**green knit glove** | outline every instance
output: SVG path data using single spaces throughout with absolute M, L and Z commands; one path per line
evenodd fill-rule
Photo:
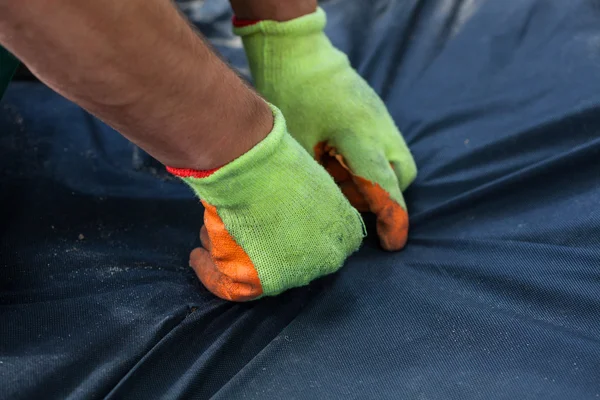
M 415 178 L 417 171 L 413 158 L 404 140 L 381 99 L 350 65 L 346 56 L 334 47 L 323 32 L 326 22 L 325 12 L 319 9 L 314 13 L 287 22 L 234 20 L 235 32 L 242 37 L 256 88 L 267 100 L 280 108 L 286 117 L 292 136 L 329 171 L 352 204 L 361 211 L 371 211 L 377 215 L 377 230 L 382 246 L 388 250 L 398 250 L 405 245 L 408 232 L 408 216 L 402 193 Z
M 204 249 L 194 249 L 189 262 L 204 285 L 217 296 L 231 301 L 248 301 L 264 296 L 276 295 L 290 288 L 305 285 L 316 278 L 337 271 L 348 256 L 359 248 L 363 237 L 362 219 L 356 210 L 349 204 L 331 178 L 287 132 L 285 121 L 280 111 L 272 106 L 275 119 L 273 130 L 265 139 L 244 155 L 215 171 L 202 171 L 168 168 L 171 173 L 181 177 L 200 197 L 205 207 L 204 226 L 201 231 L 201 238 Z

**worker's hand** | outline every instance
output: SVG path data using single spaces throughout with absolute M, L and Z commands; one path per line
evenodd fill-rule
M 201 239 L 204 249 L 195 249 L 190 256 L 190 264 L 204 285 L 214 294 L 224 299 L 235 301 L 245 301 L 280 293 L 290 288 L 308 284 L 311 280 L 338 270 L 349 255 L 359 248 L 363 237 L 363 227 L 360 215 L 349 203 L 331 178 L 287 132 L 285 121 L 280 111 L 273 107 L 274 125 L 271 133 L 248 152 L 220 169 L 206 172 L 169 168 L 171 172 L 183 178 L 197 192 L 205 207 L 204 226 L 201 230 Z
M 347 57 L 333 46 L 323 32 L 326 22 L 325 13 L 320 9 L 314 13 L 286 22 L 265 21 L 257 22 L 236 20 L 235 32 L 242 37 L 256 88 L 265 98 L 281 109 L 285 116 L 292 136 L 324 166 L 335 179 L 350 202 L 360 211 L 371 211 L 377 215 L 377 229 L 383 249 L 398 250 L 405 245 L 408 232 L 408 216 L 402 193 L 415 178 L 417 171 L 413 158 L 404 140 L 381 99 L 350 65 Z

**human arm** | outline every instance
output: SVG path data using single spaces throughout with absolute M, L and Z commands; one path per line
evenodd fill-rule
M 317 0 L 289 0 L 285 1 L 277 0 L 230 0 L 231 6 L 236 17 L 245 20 L 259 20 L 288 21 L 314 12 L 317 8 Z
M 38 78 L 55 90 L 102 119 L 163 163 L 174 167 L 204 169 L 219 167 L 245 153 L 268 134 L 273 124 L 272 114 L 265 102 L 244 84 L 231 69 L 215 55 L 168 0 L 107 0 L 88 2 L 76 0 L 30 0 L 23 2 L 0 0 L 0 43 L 23 61 Z

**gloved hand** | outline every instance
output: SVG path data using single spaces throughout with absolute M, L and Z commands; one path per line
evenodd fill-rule
M 305 285 L 314 279 L 337 271 L 349 255 L 360 247 L 364 231 L 360 215 L 346 200 L 332 179 L 288 133 L 285 121 L 280 111 L 272 106 L 275 119 L 273 130 L 266 138 L 245 154 L 216 171 L 202 171 L 168 168 L 170 172 L 180 177 L 189 184 L 201 199 L 205 207 L 204 226 L 201 231 L 201 238 L 204 249 L 195 249 L 190 256 L 190 264 L 204 285 L 214 294 L 224 299 L 235 301 L 245 301 L 278 294 L 290 288 Z
M 417 171 L 413 158 L 393 120 L 379 97 L 351 66 L 346 56 L 334 47 L 323 32 L 326 22 L 325 12 L 319 8 L 315 13 L 286 22 L 234 20 L 235 33 L 242 37 L 256 88 L 269 101 L 281 109 L 286 118 L 292 136 L 330 172 L 352 204 L 361 211 L 371 211 L 377 215 L 377 229 L 383 249 L 398 250 L 405 245 L 408 232 L 408 216 L 402 193 L 415 178 Z

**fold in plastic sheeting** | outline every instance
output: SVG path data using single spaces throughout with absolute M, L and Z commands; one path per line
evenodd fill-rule
M 503 399 L 586 400 L 600 397 L 600 97 L 600 9 L 596 0 L 323 1 L 329 18 L 328 35 L 383 98 L 411 148 L 421 172 L 405 196 L 411 215 L 411 235 L 405 251 L 390 254 L 379 249 L 372 218 L 368 217 L 369 238 L 339 273 L 278 297 L 245 304 L 232 304 L 216 299 L 203 288 L 187 264 L 189 251 L 197 245 L 203 210 L 189 190 L 109 128 L 40 84 L 14 82 L 0 107 L 0 399 L 135 399 L 139 398 L 224 399 Z M 212 37 L 226 38 L 230 15 L 221 12 L 199 26 Z M 242 49 L 228 49 L 235 67 L 244 68 Z

